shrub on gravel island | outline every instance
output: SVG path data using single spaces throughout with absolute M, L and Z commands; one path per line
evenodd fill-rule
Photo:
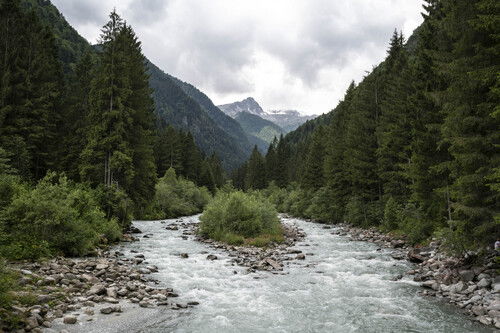
M 239 191 L 219 191 L 212 201 L 209 203 L 200 218 L 200 233 L 205 236 L 213 239 L 231 244 L 238 245 L 243 243 L 256 246 L 265 246 L 273 242 L 279 242 L 283 241 L 283 233 L 279 219 L 276 210 L 272 204 L 262 196 L 256 194 L 246 193 Z

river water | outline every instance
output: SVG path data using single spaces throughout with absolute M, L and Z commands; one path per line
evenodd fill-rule
M 180 294 L 179 302 L 198 301 L 198 306 L 177 312 L 171 310 L 156 313 L 153 320 L 149 319 L 140 324 L 140 316 L 134 319 L 137 324 L 133 330 L 139 332 L 353 332 L 489 332 L 492 331 L 473 322 L 454 307 L 437 299 L 418 296 L 419 287 L 408 277 L 396 282 L 390 279 L 412 268 L 412 264 L 405 261 L 397 261 L 391 258 L 389 249 L 378 250 L 378 246 L 372 243 L 353 241 L 344 236 L 334 235 L 320 225 L 298 219 L 284 218 L 285 223 L 295 224 L 306 232 L 307 236 L 293 247 L 309 254 L 305 260 L 291 260 L 280 276 L 268 272 L 246 273 L 246 268 L 231 265 L 229 255 L 222 250 L 214 250 L 206 244 L 196 242 L 190 235 L 187 240 L 182 238 L 182 230 L 174 231 L 166 230 L 165 226 L 176 220 L 133 222 L 146 234 L 152 234 L 151 238 L 141 238 L 141 241 L 119 246 L 119 250 L 131 255 L 131 249 L 144 254 L 148 262 L 159 267 L 159 272 L 152 275 L 165 287 L 171 287 Z M 218 255 L 219 260 L 211 261 L 206 259 L 207 252 Z M 182 219 L 187 222 L 197 222 L 198 215 Z M 189 253 L 188 259 L 179 258 L 178 253 Z

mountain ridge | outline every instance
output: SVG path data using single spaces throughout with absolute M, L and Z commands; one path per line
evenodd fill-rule
M 242 112 L 246 112 L 250 114 L 258 116 L 263 119 L 273 123 L 279 127 L 286 133 L 291 132 L 307 121 L 316 118 L 318 115 L 302 115 L 298 110 L 273 110 L 265 111 L 253 97 L 248 97 L 243 100 L 231 103 L 219 105 L 217 107 L 230 117 L 235 118 Z

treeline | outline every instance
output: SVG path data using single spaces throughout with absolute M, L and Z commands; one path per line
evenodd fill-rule
M 407 44 L 401 32 L 395 31 L 391 39 L 387 58 L 358 84 L 352 83 L 340 103 L 320 125 L 310 121 L 302 136 L 291 134 L 272 144 L 265 158 L 255 151 L 249 161 L 233 175 L 235 185 L 248 189 L 262 189 L 272 182 L 287 191 L 272 187 L 272 196 L 281 209 L 298 215 L 333 223 L 345 221 L 362 226 L 379 226 L 387 231 L 396 230 L 407 234 L 413 242 L 420 242 L 434 235 L 441 235 L 453 251 L 462 252 L 491 243 L 500 233 L 500 125 L 500 42 L 500 6 L 493 0 L 427 0 L 425 6 L 424 21 Z
M 174 168 L 180 176 L 213 191 L 224 182 L 224 174 L 217 156 L 205 157 L 199 150 L 190 134 L 177 131 L 156 119 L 148 79 L 147 69 L 140 43 L 132 28 L 113 11 L 102 29 L 98 48 L 87 50 L 76 62 L 63 63 L 72 57 L 62 57 L 52 30 L 41 22 L 34 11 L 22 7 L 19 0 L 5 0 L 0 3 L 0 170 L 0 245 L 23 244 L 33 243 L 47 248 L 46 252 L 68 254 L 82 254 L 97 242 L 102 231 L 97 226 L 110 222 L 118 227 L 127 228 L 132 217 L 140 218 L 151 214 L 158 178 L 163 176 L 169 168 Z M 81 246 L 67 244 L 59 246 L 53 236 L 65 234 L 63 230 L 83 238 Z M 18 232 L 22 223 L 33 227 L 32 240 L 23 238 Z M 66 193 L 67 198 L 60 198 L 58 192 Z M 109 240 L 116 238 L 116 232 L 112 232 Z M 89 216 L 87 210 L 95 211 L 95 215 Z M 72 210 L 66 215 L 62 214 L 66 210 Z M 59 222 L 61 216 L 68 217 Z

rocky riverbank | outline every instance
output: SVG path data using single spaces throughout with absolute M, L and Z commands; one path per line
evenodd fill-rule
M 301 240 L 305 237 L 305 233 L 296 226 L 287 224 L 282 224 L 284 235 L 284 242 L 280 243 L 273 243 L 269 246 L 265 247 L 243 246 L 238 246 L 230 245 L 210 239 L 204 238 L 198 235 L 198 223 L 189 223 L 182 220 L 177 220 L 176 222 L 168 225 L 165 229 L 172 230 L 182 230 L 182 237 L 194 236 L 197 241 L 207 244 L 212 248 L 228 252 L 231 258 L 230 262 L 235 265 L 247 267 L 247 272 L 268 271 L 278 274 L 282 271 L 286 263 L 291 260 L 304 260 L 306 256 L 302 251 L 290 248 L 297 242 Z M 216 260 L 219 258 L 214 254 L 207 253 L 206 260 Z M 181 253 L 180 257 L 189 258 L 189 253 Z
M 439 242 L 434 241 L 425 247 L 413 247 L 407 244 L 404 238 L 399 238 L 379 232 L 375 229 L 361 229 L 343 223 L 332 233 L 349 236 L 354 240 L 373 242 L 380 246 L 394 249 L 392 256 L 398 260 L 408 260 L 416 264 L 416 268 L 406 273 L 413 276 L 413 280 L 420 283 L 423 288 L 422 295 L 433 296 L 446 299 L 450 303 L 454 304 L 483 324 L 500 328 L 500 278 L 498 274 L 500 266 L 494 259 L 499 255 L 492 252 L 480 260 L 460 259 L 448 256 L 442 250 Z
M 11 267 L 18 272 L 22 291 L 17 292 L 16 298 L 30 299 L 29 305 L 14 305 L 13 312 L 20 319 L 24 326 L 17 332 L 50 332 L 53 325 L 61 326 L 61 324 L 73 325 L 85 321 L 93 321 L 99 316 L 113 315 L 118 316 L 128 307 L 127 303 L 134 303 L 143 308 L 166 307 L 175 310 L 198 304 L 196 302 L 181 304 L 173 301 L 178 295 L 170 288 L 157 288 L 153 286 L 156 281 L 148 275 L 158 270 L 156 266 L 146 264 L 144 255 L 137 253 L 133 257 L 125 258 L 121 252 L 102 252 L 99 257 L 70 259 L 71 258 L 57 258 L 42 262 L 16 264 Z M 126 239 L 134 239 L 130 235 Z

